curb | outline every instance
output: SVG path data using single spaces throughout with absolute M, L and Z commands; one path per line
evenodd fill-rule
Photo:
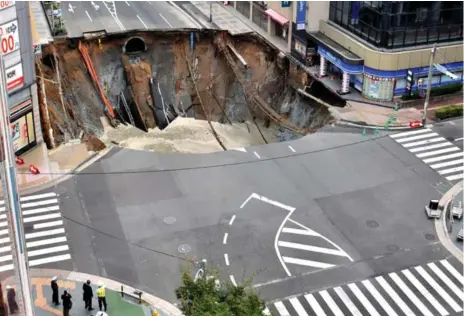
M 448 207 L 452 200 L 454 195 L 458 194 L 463 188 L 463 181 L 456 184 L 449 190 L 443 195 L 439 202 L 439 208 L 443 210 L 441 217 L 437 220 L 435 220 L 435 229 L 438 237 L 442 245 L 454 256 L 462 263 L 463 261 L 463 254 L 462 249 L 460 249 L 453 243 L 446 227 L 446 220 L 447 212 L 450 211 Z
M 350 121 L 342 119 L 336 123 L 337 125 L 353 127 L 371 129 L 384 129 L 384 126 L 371 125 L 365 124 L 361 124 L 358 122 Z M 408 124 L 407 126 L 394 126 L 388 127 L 388 130 L 399 131 L 404 131 L 413 129 L 411 128 L 410 128 Z
M 137 289 L 113 280 L 93 275 L 78 272 L 55 269 L 31 269 L 31 277 L 50 277 L 55 275 L 66 279 L 67 280 L 78 282 L 84 282 L 88 280 L 95 284 L 103 282 L 106 288 L 119 293 L 122 285 L 126 291 L 124 292 L 132 293 Z M 143 300 L 155 310 L 170 316 L 183 316 L 182 312 L 176 307 L 173 304 L 155 296 L 144 292 L 142 296 Z

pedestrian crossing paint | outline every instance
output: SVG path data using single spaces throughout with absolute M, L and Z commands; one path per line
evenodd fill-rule
M 462 264 L 455 257 L 409 268 L 368 279 L 311 293 L 307 293 L 291 298 L 270 303 L 266 305 L 273 316 L 305 316 L 310 315 L 345 316 L 378 316 L 382 315 L 395 316 L 420 316 L 451 315 L 462 314 L 464 298 L 463 287 L 463 275 L 457 271 L 462 271 Z
M 389 135 L 393 140 L 415 155 L 418 158 L 442 175 L 449 181 L 453 182 L 463 179 L 463 174 L 464 154 L 461 149 L 442 137 L 437 137 L 439 135 L 428 128 L 405 132 Z
M 59 199 L 58 195 L 53 192 L 26 196 L 20 198 L 21 206 L 23 217 L 24 232 L 29 266 L 33 267 L 55 262 L 70 260 L 71 258 L 69 247 L 67 243 L 66 233 L 63 224 L 62 216 L 60 212 Z M 0 202 L 0 238 L 0 268 L 0 272 L 12 270 L 14 269 L 11 244 L 6 213 L 5 203 L 2 199 Z

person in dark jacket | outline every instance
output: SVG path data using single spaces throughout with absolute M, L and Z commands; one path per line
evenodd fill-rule
M 61 298 L 63 302 L 63 316 L 69 316 L 69 312 L 72 307 L 72 300 L 71 302 L 72 296 L 65 290 Z
M 57 278 L 58 277 L 54 276 L 51 282 L 52 296 L 52 303 L 56 306 L 60 304 L 59 301 L 59 287 L 57 283 Z
M 87 280 L 87 282 L 83 284 L 83 299 L 85 303 L 85 309 L 88 309 L 89 311 L 93 310 L 92 305 L 93 291 L 91 286 L 90 285 L 90 280 Z
M 11 286 L 7 285 L 6 287 L 7 291 L 7 298 L 10 314 L 14 314 L 19 309 L 16 300 L 16 295 L 15 291 Z

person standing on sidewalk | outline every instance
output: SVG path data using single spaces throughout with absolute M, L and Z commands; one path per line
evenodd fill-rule
M 88 311 L 95 310 L 92 308 L 92 304 L 93 292 L 92 288 L 90 285 L 90 280 L 87 280 L 87 282 L 83 284 L 83 299 L 85 303 L 85 309 L 88 309 Z
M 60 304 L 59 301 L 59 287 L 57 283 L 57 276 L 54 276 L 51 282 L 52 296 L 52 303 L 56 306 Z
M 102 305 L 103 305 L 105 313 L 107 311 L 106 292 L 105 287 L 102 285 L 104 284 L 99 284 L 97 291 L 98 303 L 100 312 L 102 309 Z
M 8 285 L 6 286 L 7 294 L 7 298 L 10 314 L 14 314 L 19 309 L 16 300 L 16 294 L 15 289 Z
M 72 300 L 71 302 L 72 296 L 65 290 L 61 298 L 63 302 L 63 316 L 69 316 L 69 313 L 72 307 Z

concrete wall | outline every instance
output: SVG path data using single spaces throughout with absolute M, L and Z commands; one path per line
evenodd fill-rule
M 360 42 L 353 36 L 348 35 L 334 26 L 325 21 L 320 20 L 320 31 L 347 49 L 364 59 L 364 65 L 375 69 L 388 71 L 393 70 L 405 69 L 417 67 L 424 67 L 429 65 L 430 52 L 431 48 L 414 49 L 397 52 L 387 52 L 375 50 Z M 446 45 L 438 48 L 440 53 L 436 54 L 435 63 L 449 63 L 463 61 L 463 44 Z
M 35 81 L 35 70 L 32 39 L 30 16 L 29 3 L 24 1 L 18 1 L 15 3 L 20 33 L 20 45 L 21 57 L 23 65 L 24 79 L 24 85 L 27 86 L 32 85 Z
M 329 17 L 329 13 L 330 3 L 329 1 L 307 1 L 307 13 L 306 28 L 307 32 L 315 32 L 319 31 L 320 20 L 327 21 Z

